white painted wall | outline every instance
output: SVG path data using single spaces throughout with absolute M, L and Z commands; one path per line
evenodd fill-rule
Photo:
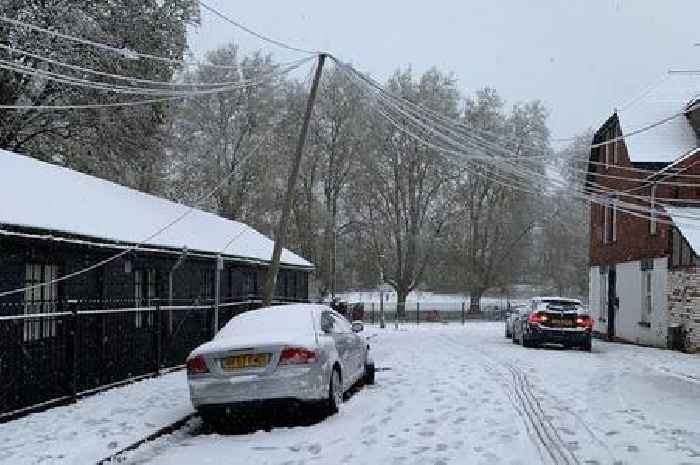
M 602 334 L 606 333 L 607 328 L 604 323 L 600 321 L 601 314 L 600 303 L 600 268 L 597 266 L 593 266 L 589 268 L 589 307 L 594 324 L 594 331 Z
M 638 324 L 642 319 L 642 274 L 640 261 L 634 261 L 617 264 L 617 293 L 620 303 L 616 316 L 615 327 L 615 336 L 630 342 L 647 345 L 665 347 L 668 320 L 667 313 L 666 284 L 668 271 L 667 266 L 667 258 L 659 258 L 654 260 L 654 267 L 652 281 L 653 294 L 652 311 L 649 328 Z

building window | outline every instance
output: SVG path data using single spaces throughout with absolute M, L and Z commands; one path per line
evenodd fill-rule
M 613 140 L 612 141 L 609 145 L 610 148 L 612 152 L 612 161 L 613 165 L 617 165 L 618 161 L 617 146 L 617 141 L 613 141 L 617 136 L 617 132 L 616 127 L 613 127 L 610 132 L 610 140 Z
M 650 214 L 649 231 L 651 235 L 656 235 L 657 231 L 657 225 L 656 202 L 656 186 L 655 184 L 651 186 L 650 201 Z
M 134 303 L 136 308 L 152 307 L 157 296 L 157 288 L 156 284 L 157 274 L 155 269 L 147 269 L 143 270 L 134 270 Z M 148 309 L 143 311 L 136 311 L 135 316 L 135 324 L 138 329 L 145 325 L 149 326 L 153 326 L 153 312 Z
M 607 171 L 610 162 L 609 161 L 609 145 L 606 140 L 603 147 L 604 157 L 604 167 Z
M 213 299 L 213 287 L 214 289 L 213 280 L 213 270 L 209 269 L 200 270 L 200 289 L 199 296 L 200 300 L 204 303 L 210 303 Z
M 30 263 L 25 267 L 25 287 L 40 286 L 25 290 L 24 301 L 24 314 L 38 314 L 53 313 L 57 311 L 58 303 L 58 283 L 54 282 L 58 277 L 58 265 Z M 24 341 L 38 340 L 42 338 L 52 337 L 56 335 L 56 320 L 52 318 L 40 318 L 36 320 L 26 320 L 24 326 Z
M 617 209 L 615 199 L 610 199 L 603 208 L 603 243 L 611 243 L 616 241 L 617 237 Z

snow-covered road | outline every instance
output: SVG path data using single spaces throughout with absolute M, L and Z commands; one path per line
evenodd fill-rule
M 377 366 L 386 369 L 377 374 L 377 385 L 361 389 L 344 404 L 340 413 L 309 427 L 280 428 L 246 435 L 228 436 L 198 433 L 198 420 L 193 420 L 188 427 L 143 446 L 123 457 L 128 464 L 296 464 L 587 464 L 700 464 L 700 357 L 653 349 L 594 341 L 593 353 L 552 349 L 525 349 L 504 338 L 502 324 L 471 322 L 467 326 L 431 324 L 406 326 L 400 330 L 369 328 Z M 59 408 L 0 425 L 0 462 L 11 464 L 89 464 L 189 412 L 185 379 L 180 372 L 87 398 L 75 405 Z
M 128 463 L 172 464 L 477 464 L 700 464 L 700 359 L 696 356 L 595 341 L 593 353 L 552 349 L 525 349 L 502 337 L 502 324 L 472 323 L 465 327 L 427 324 L 398 331 L 370 329 L 368 333 L 378 333 L 373 343 L 377 365 L 388 369 L 379 373 L 376 385 L 362 390 L 347 401 L 339 414 L 310 427 L 283 428 L 241 436 L 192 435 L 184 431 L 165 437 L 129 456 Z

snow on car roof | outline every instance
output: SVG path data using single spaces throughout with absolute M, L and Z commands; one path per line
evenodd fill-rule
M 321 328 L 316 326 L 320 312 L 331 309 L 327 306 L 314 304 L 292 304 L 267 307 L 248 311 L 234 317 L 220 330 L 212 340 L 201 345 L 191 352 L 190 356 L 205 353 L 218 352 L 236 347 L 254 347 L 272 345 L 297 345 L 306 346 L 315 344 L 315 332 Z
M 623 134 L 645 127 L 686 109 L 687 105 L 700 96 L 700 81 L 693 75 L 672 74 L 660 84 L 649 90 L 627 107 L 617 112 Z M 682 116 L 648 130 L 625 139 L 629 157 L 632 162 L 671 162 L 697 148 L 698 144 L 697 137 L 687 118 Z
M 189 207 L 72 170 L 0 149 L 0 198 L 5 199 L 0 205 L 0 224 L 43 229 L 125 243 L 139 243 L 187 211 Z M 271 239 L 243 223 L 223 218 L 211 213 L 196 209 L 187 216 L 151 240 L 147 244 L 181 249 L 184 245 L 191 250 L 250 259 L 266 262 L 271 259 L 274 244 Z M 310 262 L 285 249 L 280 260 L 289 265 L 309 267 L 313 266 Z M 226 244 L 233 239 L 227 249 Z
M 700 208 L 688 207 L 667 207 L 666 211 L 675 225 L 688 242 L 691 247 L 697 255 L 700 255 L 700 219 L 687 218 L 690 217 L 700 218 Z

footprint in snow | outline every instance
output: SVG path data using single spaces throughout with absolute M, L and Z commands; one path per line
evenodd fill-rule
M 320 453 L 322 449 L 322 447 L 320 443 L 315 443 L 311 445 L 310 445 L 307 450 L 312 454 L 316 455 Z
M 430 447 L 428 446 L 421 446 L 412 451 L 413 456 L 414 455 L 420 455 L 430 450 Z
M 372 434 L 377 432 L 378 430 L 378 428 L 374 425 L 369 425 L 364 427 L 360 429 L 361 434 Z
M 627 451 L 630 452 L 636 453 L 639 452 L 639 447 L 638 447 L 634 445 L 630 445 L 628 446 L 627 447 Z

